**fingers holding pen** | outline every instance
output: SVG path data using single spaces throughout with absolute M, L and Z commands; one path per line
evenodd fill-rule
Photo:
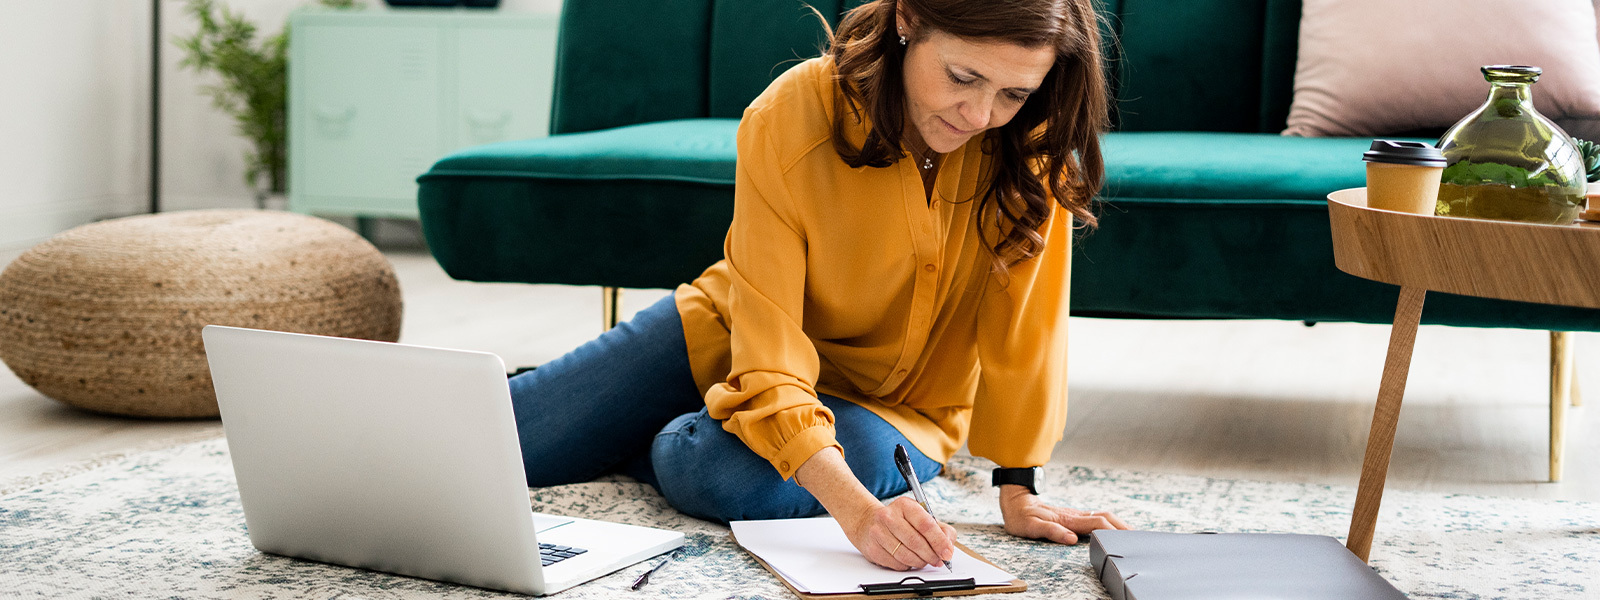
M 912 499 L 903 497 L 893 501 L 880 513 L 888 530 L 914 555 L 915 561 L 908 561 L 903 557 L 897 557 L 909 565 L 919 568 L 926 565 L 938 566 L 944 564 L 953 550 L 953 537 Z
M 904 508 L 907 519 L 932 549 L 939 562 L 929 563 L 936 565 L 941 564 L 953 558 L 957 536 L 956 530 L 951 526 L 940 522 L 920 506 L 906 498 L 900 498 L 909 503 Z
M 913 570 L 928 566 L 943 565 L 953 555 L 956 533 L 953 527 L 938 523 L 910 498 L 901 498 L 876 508 L 862 525 L 866 542 L 857 546 L 868 560 L 878 565 L 897 570 Z
M 797 479 L 817 496 L 840 523 L 851 542 L 871 563 L 897 570 L 917 569 L 927 566 L 949 566 L 955 552 L 956 530 L 940 523 L 930 512 L 907 450 L 897 443 L 893 457 L 896 467 L 912 494 L 911 498 L 898 498 L 886 504 L 878 500 L 857 481 L 851 480 L 863 501 L 850 507 L 838 506 L 822 498 L 829 495 L 827 485 L 812 486 L 816 480 L 806 473 L 813 463 L 827 467 L 845 467 L 844 475 L 850 474 L 838 451 L 817 453 L 823 460 L 811 459 L 796 475 Z
M 954 558 L 955 550 L 955 545 L 957 542 L 958 532 L 952 525 L 944 523 L 939 523 L 939 527 L 944 533 L 950 544 L 947 554 L 940 555 L 947 560 Z
M 904 571 L 920 568 L 924 564 L 915 550 L 906 547 L 906 541 L 897 535 L 887 515 L 891 512 L 887 506 L 872 515 L 868 534 L 870 551 L 862 552 L 871 562 L 887 568 Z
M 902 543 L 884 530 L 880 529 L 881 535 L 874 535 L 873 552 L 865 552 L 864 554 L 872 563 L 891 569 L 903 571 L 916 568 L 909 565 L 898 557 L 909 555 L 909 551 L 905 550 Z

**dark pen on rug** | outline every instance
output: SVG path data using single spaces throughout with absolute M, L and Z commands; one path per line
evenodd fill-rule
M 897 443 L 894 455 L 894 460 L 899 471 L 906 480 L 915 500 L 931 517 L 933 514 L 928 504 L 912 465 L 908 454 L 903 445 Z M 953 574 L 953 565 L 951 560 L 946 560 L 944 565 Z
M 645 585 L 648 581 L 650 576 L 655 573 L 671 561 L 675 553 L 670 553 L 655 565 L 641 575 L 631 584 L 630 589 L 636 591 Z

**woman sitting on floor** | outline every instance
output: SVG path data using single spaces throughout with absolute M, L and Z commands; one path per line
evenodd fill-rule
M 828 53 L 787 70 L 746 110 L 738 131 L 734 218 L 725 242 L 725 258 L 668 298 L 558 360 L 510 380 L 530 487 L 574 483 L 619 470 L 654 485 L 679 511 L 718 522 L 831 514 L 866 558 L 891 569 L 917 568 L 951 559 L 956 534 L 908 499 L 881 501 L 908 491 L 891 458 L 896 443 L 908 446 L 918 476 L 930 479 L 965 442 L 972 454 L 994 460 L 1006 531 L 1070 544 L 1094 529 L 1127 527 L 1111 514 L 1045 505 L 1035 494 L 1035 477 L 1065 428 L 1068 296 L 1073 222 L 1095 223 L 1088 205 L 1104 179 L 1098 135 L 1107 127 L 1107 98 L 1096 18 L 1090 0 L 876 0 L 849 12 L 833 35 Z

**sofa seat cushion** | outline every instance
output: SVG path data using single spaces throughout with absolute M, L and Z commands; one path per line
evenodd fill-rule
M 443 178 L 504 177 L 541 179 L 607 181 L 669 181 L 732 186 L 736 154 L 735 139 L 738 119 L 682 119 L 641 124 L 581 133 L 499 143 L 468 148 L 439 160 L 421 179 Z
M 1362 158 L 1371 138 L 1299 138 L 1268 134 L 1172 132 L 1128 132 L 1108 134 L 1104 146 L 1107 170 L 1099 228 L 1085 233 L 1075 249 L 1072 297 L 1074 315 L 1145 318 L 1256 318 L 1383 323 L 1391 322 L 1399 288 L 1346 274 L 1335 267 L 1326 200 L 1329 191 L 1365 185 Z M 1586 331 L 1600 330 L 1600 310 L 1545 305 L 1430 293 L 1423 314 L 1423 323 L 1469 326 Z
M 469 148 L 443 158 L 419 178 L 419 206 L 426 240 L 436 259 L 452 277 L 463 280 L 666 288 L 691 279 L 722 256 L 722 241 L 731 220 L 737 119 L 691 119 L 666 121 Z
M 1297 138 L 1271 134 L 1189 132 L 1124 132 L 1108 134 L 1103 145 L 1108 179 L 1102 195 L 1112 199 L 1120 198 L 1247 201 L 1307 201 L 1322 205 L 1330 191 L 1366 185 L 1362 153 L 1370 147 L 1371 138 Z
M 1099 208 L 1100 227 L 1084 233 L 1074 248 L 1071 298 L 1073 315 L 1128 318 L 1227 318 L 1376 323 L 1392 323 L 1399 287 L 1347 275 L 1335 266 L 1326 202 L 1155 198 L 1112 198 Z M 1577 331 L 1600 331 L 1600 310 L 1497 300 L 1442 293 L 1428 293 L 1422 317 L 1423 324 Z

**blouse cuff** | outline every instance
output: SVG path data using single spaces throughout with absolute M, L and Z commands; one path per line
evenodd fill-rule
M 836 440 L 832 425 L 823 424 L 813 426 L 801 431 L 780 448 L 770 461 L 785 480 L 791 479 L 799 468 L 816 453 L 828 447 L 839 448 L 842 454 L 843 450 Z

